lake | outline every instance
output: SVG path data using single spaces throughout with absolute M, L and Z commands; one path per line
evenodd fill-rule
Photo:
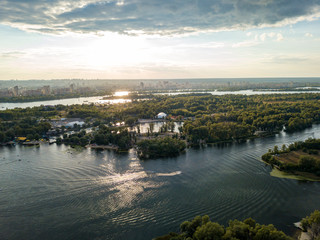
M 89 239 L 146 240 L 169 232 L 179 230 L 179 224 L 198 215 L 208 214 L 213 220 L 226 225 L 229 219 L 242 219 L 252 217 L 260 223 L 268 224 L 272 223 L 287 233 L 293 232 L 293 224 L 314 210 L 320 208 L 320 183 L 270 177 L 271 168 L 260 161 L 260 156 L 275 145 L 287 144 L 311 137 L 320 137 L 320 124 L 312 128 L 293 134 L 281 133 L 274 137 L 257 139 L 238 144 L 232 144 L 222 147 L 210 147 L 202 149 L 188 149 L 184 155 L 174 158 L 140 161 L 132 150 L 128 153 L 118 154 L 111 151 L 96 151 L 88 149 L 78 150 L 65 146 L 43 144 L 39 147 L 0 147 L 0 239 Z

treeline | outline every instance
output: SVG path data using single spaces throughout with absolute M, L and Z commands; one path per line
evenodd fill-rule
M 60 144 L 64 143 L 73 146 L 77 145 L 78 146 L 86 146 L 87 144 L 106 145 L 114 145 L 118 147 L 123 150 L 126 150 L 132 147 L 135 140 L 129 133 L 127 129 L 120 127 L 113 127 L 111 128 L 104 125 L 101 125 L 93 131 L 88 133 L 84 130 L 71 134 L 64 133 L 62 138 L 60 137 L 57 138 L 57 143 Z
M 21 136 L 25 136 L 29 140 L 38 140 L 51 128 L 51 124 L 45 121 L 40 121 L 33 118 L 28 117 L 26 118 L 22 118 L 21 120 L 11 121 L 0 121 L 0 143 L 5 143 L 11 141 L 15 139 L 15 137 Z
M 289 171 L 300 171 L 313 173 L 320 177 L 320 160 L 311 155 L 318 155 L 320 148 L 320 139 L 309 138 L 303 142 L 301 141 L 295 142 L 287 146 L 283 144 L 280 150 L 278 146 L 274 146 L 273 150 L 269 149 L 268 153 L 262 155 L 262 160 L 273 165 L 277 166 L 280 170 Z M 300 150 L 309 155 L 301 155 L 298 164 L 287 162 L 289 163 L 282 162 L 277 159 L 277 156 L 295 151 L 299 151 Z
M 63 134 L 63 138 L 60 137 L 56 138 L 56 143 L 58 144 L 62 144 L 62 143 L 73 146 L 77 145 L 78 146 L 85 146 L 90 143 L 91 135 L 92 134 L 87 134 L 85 130 L 81 130 L 81 131 L 76 133 L 70 134 L 65 133 Z
M 157 158 L 168 157 L 174 157 L 178 156 L 181 152 L 185 150 L 186 146 L 185 142 L 179 139 L 170 137 L 163 137 L 165 138 L 161 138 L 149 139 L 143 140 L 137 143 L 137 153 L 140 159 L 146 159 Z
M 192 144 L 198 144 L 202 142 L 211 143 L 253 137 L 255 133 L 262 132 L 265 136 L 284 129 L 289 132 L 305 129 L 320 121 L 320 94 L 314 94 L 254 95 L 250 96 L 240 95 L 233 95 L 213 96 L 208 94 L 200 96 L 181 95 L 177 96 L 157 96 L 148 101 L 133 103 L 132 107 L 124 109 L 124 115 L 133 115 L 139 118 L 152 118 L 159 112 L 163 112 L 167 113 L 169 117 L 174 115 L 177 119 L 192 118 L 192 121 L 186 121 L 183 128 L 183 132 Z
M 303 94 L 286 94 L 256 95 L 249 96 L 243 95 L 232 95 L 214 96 L 209 94 L 193 95 L 186 95 L 166 96 L 156 95 L 146 100 L 133 101 L 129 103 L 108 105 L 101 106 L 92 104 L 88 105 L 77 105 L 65 106 L 61 105 L 53 106 L 44 106 L 22 109 L 15 109 L 0 111 L 0 129 L 5 129 L 5 131 L 20 125 L 20 121 L 25 118 L 40 119 L 44 121 L 54 118 L 81 118 L 93 126 L 98 126 L 104 124 L 109 125 L 118 122 L 125 122 L 129 125 L 133 125 L 138 118 L 153 118 L 160 112 L 165 112 L 170 120 L 172 117 L 177 120 L 183 119 L 185 122 L 180 134 L 191 144 L 196 145 L 203 143 L 214 143 L 224 141 L 231 141 L 253 137 L 258 134 L 267 135 L 283 130 L 288 131 L 295 131 L 304 129 L 311 126 L 314 123 L 320 123 L 320 94 L 305 93 Z M 163 131 L 169 130 L 172 131 L 173 125 L 165 125 Z M 5 125 L 12 124 L 8 127 Z
M 308 216 L 302 219 L 301 224 L 302 230 L 309 233 L 310 239 L 320 240 L 320 211 L 318 210 L 316 210 Z
M 281 231 L 277 230 L 273 225 L 261 225 L 251 218 L 249 218 L 243 221 L 233 220 L 229 221 L 228 227 L 224 227 L 218 223 L 210 221 L 209 217 L 206 215 L 202 217 L 200 216 L 195 217 L 192 221 L 186 221 L 181 224 L 179 233 L 170 233 L 167 235 L 155 238 L 154 240 L 288 240 L 293 239 Z
M 101 145 L 115 145 L 124 150 L 131 148 L 133 145 L 133 141 L 135 141 L 135 139 L 131 136 L 126 128 L 109 128 L 103 125 L 99 126 L 99 130 L 93 133 L 93 138 L 91 142 L 91 143 Z

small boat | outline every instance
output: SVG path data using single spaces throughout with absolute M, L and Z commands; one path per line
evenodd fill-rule
M 21 144 L 26 145 L 32 146 L 36 145 L 40 145 L 40 142 L 38 141 L 30 141 L 28 142 L 24 142 Z

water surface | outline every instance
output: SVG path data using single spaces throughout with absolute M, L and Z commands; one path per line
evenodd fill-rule
M 119 154 L 109 151 L 100 152 L 87 149 L 79 151 L 66 146 L 48 145 L 44 144 L 39 147 L 0 147 L 0 239 L 118 239 L 137 239 L 146 240 L 173 231 L 178 231 L 180 223 L 197 215 L 208 214 L 212 220 L 225 224 L 231 219 L 243 219 L 251 216 L 261 223 L 267 224 L 272 223 L 289 234 L 292 230 L 292 224 L 316 209 L 320 209 L 320 183 L 270 177 L 271 168 L 260 161 L 260 156 L 276 144 L 281 145 L 312 137 L 320 137 L 320 125 L 301 132 L 293 134 L 282 133 L 275 137 L 254 140 L 239 144 L 232 144 L 222 147 L 210 147 L 203 149 L 190 149 L 184 154 L 176 158 L 141 161 L 137 159 L 134 152 Z
M 84 104 L 92 104 L 90 103 L 99 104 L 114 104 L 130 102 L 133 100 L 125 98 L 115 99 L 102 99 L 105 97 L 111 97 L 109 96 L 97 96 L 95 97 L 89 97 L 73 98 L 56 100 L 38 101 L 33 102 L 13 103 L 0 103 L 0 110 L 19 108 L 23 108 L 39 106 L 44 105 L 59 105 L 59 104 L 63 105 Z M 152 93 L 155 95 L 173 95 L 188 94 L 205 93 L 215 95 L 225 95 L 230 94 L 234 95 L 238 94 L 243 95 L 248 95 L 271 94 L 287 94 L 310 93 L 320 93 L 319 91 L 269 91 L 265 90 L 257 91 L 252 90 L 248 90 L 232 91 L 175 91 L 166 91 L 158 93 Z M 126 96 L 131 92 L 125 91 L 115 92 L 114 96 Z

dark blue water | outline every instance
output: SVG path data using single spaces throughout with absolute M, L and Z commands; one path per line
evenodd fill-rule
M 280 145 L 312 137 L 320 137 L 320 126 L 290 135 L 283 133 L 275 137 L 259 139 L 240 144 L 233 144 L 223 147 L 210 147 L 203 149 L 190 149 L 178 158 L 143 161 L 137 160 L 134 151 L 124 154 L 118 154 L 107 151 L 99 152 L 87 149 L 75 150 L 65 146 L 49 145 L 43 144 L 39 148 L 18 146 L 14 147 L 0 147 L 0 239 L 143 239 L 149 239 L 173 231 L 178 231 L 180 223 L 197 215 L 207 214 L 214 220 L 226 225 L 229 219 L 253 217 L 259 222 L 266 224 L 272 223 L 289 234 L 293 230 L 292 224 L 316 209 L 320 209 L 320 182 L 303 182 L 295 180 L 270 177 L 271 168 L 260 161 L 260 156 L 276 144 Z

